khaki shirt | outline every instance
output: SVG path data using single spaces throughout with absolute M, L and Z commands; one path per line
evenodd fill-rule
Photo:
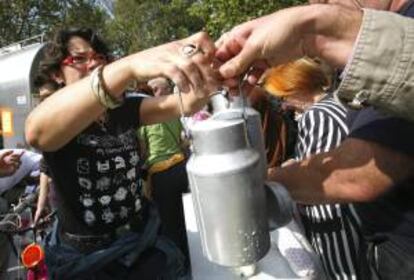
M 353 108 L 360 108 L 371 105 L 386 113 L 413 121 L 414 119 L 414 20 L 394 13 L 364 9 L 363 21 L 357 42 L 354 47 L 353 54 L 346 68 L 343 79 L 336 93 L 336 97 L 342 102 Z

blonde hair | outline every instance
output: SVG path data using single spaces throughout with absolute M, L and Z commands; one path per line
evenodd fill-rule
M 264 76 L 263 85 L 266 91 L 275 96 L 285 96 L 297 93 L 312 93 L 324 91 L 326 89 L 330 87 L 330 80 L 327 73 L 324 70 L 321 64 L 309 58 L 302 58 L 295 61 L 274 67 L 267 71 Z

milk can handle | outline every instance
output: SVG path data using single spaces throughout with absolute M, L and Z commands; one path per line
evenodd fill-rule
M 190 141 L 191 137 L 188 125 L 185 118 L 183 101 L 181 92 L 175 84 L 174 89 L 174 93 L 178 95 L 178 99 L 180 112 L 180 117 L 186 139 Z M 240 97 L 241 95 L 242 103 L 242 116 L 243 120 L 247 123 L 247 99 L 246 95 L 243 90 L 243 84 L 246 80 L 247 79 L 248 73 L 245 74 L 240 77 L 238 87 Z M 212 96 L 216 94 L 221 94 L 225 96 L 225 95 L 227 95 L 222 93 L 226 90 L 222 89 L 221 89 L 210 95 Z
M 248 74 L 247 72 L 246 74 L 240 77 L 238 86 L 239 88 L 239 95 L 241 96 L 242 102 L 242 117 L 247 124 L 247 115 L 246 111 L 247 103 L 247 98 L 244 92 L 243 87 L 243 83 L 246 81 Z

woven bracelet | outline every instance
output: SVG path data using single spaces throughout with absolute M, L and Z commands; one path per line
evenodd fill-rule
M 117 100 L 108 93 L 107 88 L 104 81 L 102 73 L 103 73 L 103 66 L 99 66 L 92 72 L 91 77 L 91 87 L 92 91 L 99 102 L 100 104 L 106 108 L 111 109 L 117 108 L 123 104 L 123 100 L 119 101 L 120 100 Z

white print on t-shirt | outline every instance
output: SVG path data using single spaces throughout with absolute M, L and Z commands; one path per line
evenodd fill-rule
M 98 161 L 97 162 L 97 169 L 99 173 L 105 173 L 109 171 L 110 169 L 110 165 L 109 160 L 106 160 L 102 162 Z
M 136 137 L 134 129 L 131 129 L 117 136 L 110 135 L 106 135 L 82 134 L 77 137 L 77 142 L 82 145 L 92 147 L 100 147 L 105 149 L 108 148 L 112 148 L 119 145 L 124 147 L 128 146 L 135 145 L 135 141 L 134 137 Z
M 96 149 L 96 151 L 97 155 L 102 156 L 106 155 L 105 154 L 105 153 L 104 149 L 100 148 Z
M 135 199 L 138 187 L 138 178 L 139 176 L 137 167 L 140 161 L 139 154 L 137 148 L 136 130 L 132 128 L 120 135 L 110 135 L 106 134 L 102 135 L 102 131 L 95 134 L 81 134 L 77 139 L 78 143 L 83 146 L 88 153 L 86 154 L 77 161 L 77 168 L 80 188 L 79 199 L 82 210 L 84 223 L 95 226 L 103 223 L 109 225 L 112 223 L 118 222 L 117 219 L 127 219 L 132 212 L 141 210 L 141 202 Z M 95 154 L 90 154 L 89 151 L 94 151 Z
M 127 178 L 132 181 L 135 181 L 136 177 L 136 168 L 134 168 L 136 167 L 132 168 L 129 170 L 128 170 L 127 174 Z
M 89 225 L 92 225 L 96 220 L 95 214 L 91 211 L 90 210 L 86 210 L 84 213 L 84 218 L 85 222 Z
M 100 146 L 107 147 L 112 147 L 116 145 L 117 145 L 117 139 L 115 137 L 111 136 L 104 136 L 100 138 L 100 142 L 102 145 Z
M 108 223 L 112 223 L 114 220 L 115 216 L 112 212 L 111 209 L 107 208 L 103 210 L 102 216 L 102 220 L 108 224 Z
M 115 168 L 118 169 L 126 168 L 126 166 L 124 158 L 120 157 L 122 156 L 118 156 L 113 159 L 113 160 L 115 163 Z
M 133 137 L 136 137 L 136 135 L 134 131 L 132 130 L 130 130 L 118 136 L 118 138 L 121 142 L 123 146 L 130 146 L 130 145 L 135 143 L 136 139 Z
M 85 193 L 80 196 L 80 200 L 85 207 L 90 207 L 94 204 L 94 200 L 91 196 L 91 194 Z
M 125 199 L 127 195 L 127 191 L 124 187 L 120 187 L 116 192 L 114 196 L 114 198 L 116 201 L 120 201 L 125 200 Z
M 109 177 L 102 177 L 98 179 L 96 183 L 97 184 L 96 186 L 97 190 L 101 191 L 105 191 L 109 189 L 111 181 Z
M 88 159 L 84 158 L 79 158 L 77 162 L 77 169 L 78 173 L 83 174 L 89 174 L 90 172 L 89 162 Z
M 105 195 L 99 198 L 99 202 L 104 206 L 106 206 L 110 203 L 112 199 L 111 200 L 111 196 L 107 195 Z
M 123 205 L 120 209 L 120 210 L 119 214 L 120 218 L 124 219 L 122 218 L 127 218 L 128 216 L 128 208 L 127 208 L 124 206 Z
M 132 166 L 136 166 L 138 164 L 139 160 L 138 152 L 134 151 L 135 152 L 130 152 L 130 159 L 129 161 Z
M 86 189 L 87 190 L 91 190 L 92 188 L 92 182 L 88 179 L 81 177 L 79 177 L 78 180 L 79 184 L 81 187 Z

